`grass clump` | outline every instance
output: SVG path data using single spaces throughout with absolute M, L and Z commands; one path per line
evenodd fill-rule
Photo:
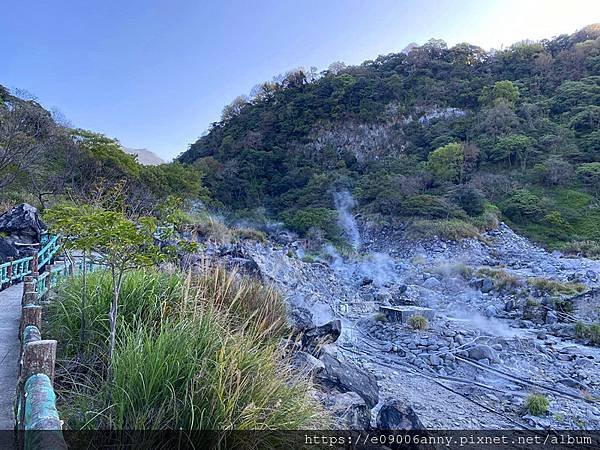
M 492 279 L 494 284 L 494 287 L 499 290 L 507 290 L 514 289 L 519 286 L 519 280 L 517 276 L 511 274 L 503 269 L 496 269 L 487 267 L 483 267 L 477 270 L 477 275 L 482 276 L 486 276 Z
M 379 312 L 373 316 L 373 320 L 377 322 L 385 323 L 388 322 L 388 319 L 385 313 Z
M 417 314 L 415 314 L 408 319 L 407 324 L 414 330 L 423 330 L 427 329 L 429 324 L 427 318 L 421 315 Z
M 245 227 L 241 228 L 233 228 L 233 235 L 236 240 L 251 240 L 263 243 L 267 241 L 267 237 L 265 232 L 251 228 Z
M 467 238 L 474 238 L 479 237 L 479 231 L 476 226 L 464 220 L 458 219 L 441 219 L 437 220 L 416 220 L 410 223 L 407 230 L 409 237 L 414 239 L 423 238 L 431 238 L 435 236 L 447 240 L 459 240 Z
M 542 294 L 555 295 L 574 295 L 585 291 L 586 287 L 582 283 L 565 282 L 539 277 L 528 278 L 527 282 L 530 286 L 536 289 Z
M 85 343 L 79 343 L 81 278 L 77 277 L 65 282 L 56 299 L 50 306 L 48 335 L 58 339 L 61 362 L 55 386 L 61 402 L 59 408 L 68 428 L 79 429 L 307 429 L 328 421 L 312 396 L 310 382 L 293 371 L 285 358 L 280 342 L 286 331 L 283 303 L 274 289 L 218 268 L 206 269 L 198 277 L 186 277 L 179 273 L 170 275 L 153 271 L 134 271 L 125 276 L 117 333 L 117 344 L 112 370 L 114 376 L 110 383 L 106 381 L 108 325 L 107 315 L 110 298 L 110 278 L 101 272 L 90 274 L 88 279 L 87 330 Z
M 572 255 L 579 255 L 584 256 L 595 259 L 600 259 L 600 242 L 592 240 L 585 240 L 583 241 L 572 241 L 567 243 L 562 246 L 562 250 L 567 254 Z
M 473 273 L 473 269 L 465 264 L 463 263 L 443 263 L 433 268 L 433 272 L 439 275 L 448 276 L 454 276 L 458 275 L 466 280 L 470 279 Z
M 588 324 L 581 322 L 577 322 L 574 329 L 576 337 L 583 339 L 588 338 L 592 344 L 596 345 L 600 345 L 600 323 Z
M 536 416 L 542 416 L 547 414 L 549 409 L 549 402 L 546 396 L 542 394 L 536 393 L 531 394 L 525 399 L 524 408 L 530 414 Z

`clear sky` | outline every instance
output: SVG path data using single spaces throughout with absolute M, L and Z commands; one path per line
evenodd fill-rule
M 600 1 L 594 0 L 417 1 L 361 0 L 204 0 L 3 0 L 0 12 L 3 20 L 0 29 L 0 85 L 30 90 L 46 108 L 58 108 L 74 126 L 86 128 L 118 138 L 125 146 L 150 149 L 168 160 L 183 151 L 219 117 L 223 106 L 239 94 L 248 93 L 254 85 L 299 66 L 325 69 L 333 60 L 356 64 L 379 55 L 399 51 L 412 41 L 420 44 L 432 37 L 444 39 L 450 46 L 459 42 L 469 42 L 487 48 L 499 48 L 523 39 L 539 39 L 572 32 L 588 24 L 600 21 Z

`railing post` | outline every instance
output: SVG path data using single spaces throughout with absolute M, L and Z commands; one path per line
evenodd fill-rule
M 30 304 L 28 304 L 22 307 L 22 315 L 20 328 L 19 335 L 22 340 L 23 332 L 27 326 L 34 326 L 41 331 L 42 307 Z
M 55 369 L 55 364 L 57 341 L 55 340 L 41 340 L 39 341 L 31 342 L 25 345 L 23 351 L 23 355 L 22 378 L 25 383 L 31 375 L 38 374 L 46 374 L 53 384 Z
M 9 287 L 12 283 L 13 269 L 12 263 L 14 258 L 10 257 L 8 259 L 9 264 L 10 263 L 7 268 L 7 280 L 8 278 L 7 284 Z
M 32 275 L 37 278 L 38 275 L 39 277 L 38 262 L 38 253 L 37 251 L 33 254 L 32 265 Z
M 22 299 L 22 306 L 31 305 L 35 304 L 37 300 L 37 292 L 35 288 L 35 285 L 31 286 L 30 284 L 30 286 L 27 290 L 27 286 L 24 286 L 24 291 Z

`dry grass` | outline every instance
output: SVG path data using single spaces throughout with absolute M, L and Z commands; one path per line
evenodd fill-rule
M 528 284 L 543 294 L 554 295 L 575 295 L 586 290 L 586 286 L 580 283 L 566 282 L 538 277 L 534 277 L 527 280 Z

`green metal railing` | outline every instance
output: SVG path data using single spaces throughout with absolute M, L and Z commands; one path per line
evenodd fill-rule
M 31 274 L 35 271 L 39 271 L 52 260 L 61 247 L 59 234 L 46 239 L 46 243 L 42 249 L 34 255 L 7 262 L 0 263 L 0 289 L 6 285 L 22 281 L 24 277 Z
M 60 243 L 59 241 L 60 235 L 54 235 L 49 241 L 38 253 L 38 271 L 40 271 L 46 264 L 50 262 L 53 257 L 58 251 L 60 248 Z
M 32 274 L 32 262 L 34 258 L 33 256 L 27 257 L 12 261 L 5 262 L 0 265 L 0 284 L 4 285 L 5 283 L 19 282 L 27 275 Z

